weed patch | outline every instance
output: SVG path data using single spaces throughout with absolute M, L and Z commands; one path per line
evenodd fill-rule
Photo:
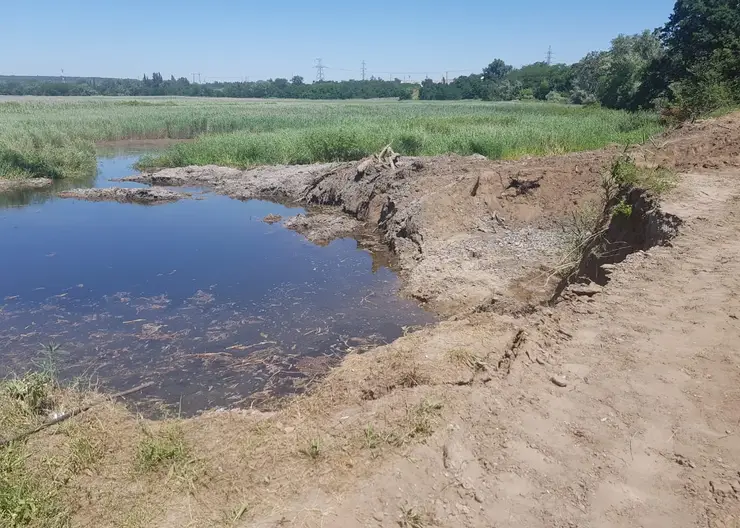
M 27 463 L 28 456 L 24 446 L 13 444 L 0 450 L 0 526 L 11 528 L 17 528 L 29 526 L 36 526 L 46 528 L 60 528 L 68 526 L 69 518 L 51 481 L 34 474 L 29 469 Z
M 145 437 L 139 442 L 136 453 L 136 468 L 143 472 L 151 472 L 184 463 L 188 459 L 189 451 L 182 429 L 175 425 L 164 428 L 161 432 L 154 433 L 144 430 Z

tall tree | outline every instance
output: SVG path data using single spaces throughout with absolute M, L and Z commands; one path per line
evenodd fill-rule
M 727 77 L 740 75 L 740 0 L 678 0 L 668 22 L 660 31 L 660 37 L 670 54 L 679 62 L 674 74 L 683 75 L 689 74 L 696 66 L 707 66 L 711 64 Z
M 502 59 L 496 59 L 483 69 L 483 76 L 486 81 L 501 81 L 513 70 L 513 66 L 507 65 Z
M 648 68 L 663 56 L 663 50 L 657 37 L 654 33 L 647 30 L 640 34 L 634 35 L 620 35 L 612 41 L 612 45 L 604 64 L 602 77 L 599 83 L 597 94 L 602 104 L 607 107 L 634 110 L 648 103 L 644 101 L 640 101 L 637 96 L 648 73 Z

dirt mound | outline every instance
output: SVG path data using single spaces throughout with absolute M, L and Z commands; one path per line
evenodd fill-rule
M 723 169 L 740 167 L 740 113 L 734 113 L 720 117 L 686 124 L 645 145 L 646 157 L 654 163 L 673 168 L 679 171 L 684 172 L 696 169 Z
M 308 215 L 301 214 L 286 219 L 282 224 L 287 228 L 300 233 L 312 242 L 318 245 L 324 245 L 338 238 L 351 237 L 356 237 L 360 232 L 362 227 L 362 223 L 352 218 L 332 213 L 325 213 L 318 212 Z
M 189 194 L 158 188 L 125 188 L 114 187 L 110 188 L 95 188 L 75 189 L 59 192 L 58 196 L 62 198 L 71 198 L 89 201 L 112 201 L 122 203 L 134 203 L 148 205 L 152 205 L 173 202 L 190 196 Z

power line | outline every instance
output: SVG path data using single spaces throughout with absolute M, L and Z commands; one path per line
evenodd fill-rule
M 321 82 L 324 81 L 324 70 L 326 67 L 322 64 L 322 60 L 321 58 L 317 58 L 316 60 L 315 58 L 316 63 L 315 67 L 317 71 L 316 80 L 317 82 Z

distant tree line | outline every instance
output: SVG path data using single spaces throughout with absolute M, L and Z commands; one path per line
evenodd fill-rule
M 630 110 L 659 109 L 680 119 L 689 118 L 722 106 L 740 104 L 740 0 L 677 0 L 669 20 L 662 28 L 633 35 L 620 35 L 613 40 L 609 50 L 591 52 L 573 65 L 539 62 L 516 69 L 497 58 L 479 73 L 438 82 L 428 78 L 419 85 L 376 79 L 305 83 L 301 77 L 271 79 L 266 81 L 193 83 L 184 78 L 164 80 L 159 72 L 140 80 L 79 78 L 60 82 L 51 78 L 0 78 L 0 95 L 107 95 L 130 96 L 159 95 L 252 98 L 294 98 L 317 99 L 388 98 L 435 100 L 476 99 L 494 101 L 523 100 L 542 100 L 580 104 L 598 104 L 611 108 Z
M 390 98 L 410 99 L 416 86 L 402 83 L 398 78 L 392 81 L 374 79 L 359 81 L 330 81 L 305 83 L 302 77 L 296 76 L 289 80 L 282 78 L 251 82 L 226 82 L 192 83 L 185 77 L 165 79 L 158 71 L 149 76 L 144 75 L 142 79 L 88 78 L 65 79 L 64 83 L 60 78 L 0 77 L 0 95 L 82 96 L 94 95 L 113 96 L 195 96 L 249 98 L 349 99 Z

